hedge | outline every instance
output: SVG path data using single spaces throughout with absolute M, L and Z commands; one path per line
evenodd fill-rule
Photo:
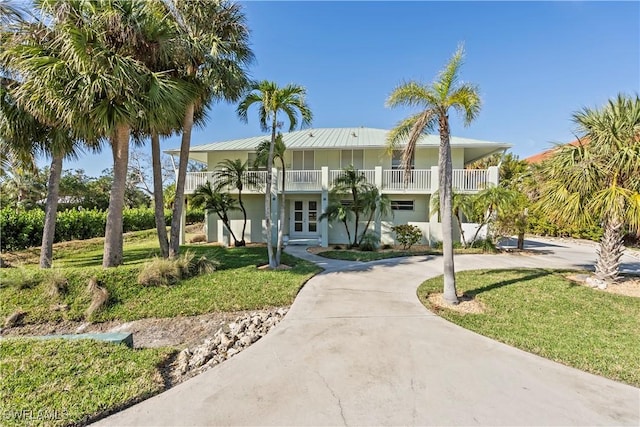
M 23 211 L 17 211 L 9 208 L 0 209 L 0 251 L 13 251 L 41 245 L 44 222 L 44 212 L 38 209 Z M 59 212 L 57 217 L 54 241 L 80 240 L 103 236 L 106 224 L 106 212 L 97 210 L 79 210 L 72 209 Z M 136 208 L 123 210 L 123 226 L 124 232 L 144 230 L 155 228 L 155 221 L 153 209 L 149 208 Z M 187 211 L 187 223 L 203 222 L 204 218 L 204 211 L 195 209 Z M 165 211 L 167 226 L 171 221 L 171 211 Z

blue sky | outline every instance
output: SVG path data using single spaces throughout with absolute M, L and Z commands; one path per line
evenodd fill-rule
M 640 2 L 244 2 L 256 62 L 250 69 L 252 78 L 273 80 L 282 85 L 291 82 L 305 86 L 314 116 L 313 127 L 343 127 L 362 126 L 388 129 L 412 110 L 385 109 L 385 99 L 397 84 L 408 78 L 431 82 L 461 42 L 465 43 L 466 59 L 460 77 L 479 86 L 484 105 L 477 120 L 466 128 L 452 115 L 452 135 L 513 144 L 513 152 L 522 158 L 550 147 L 552 143 L 567 142 L 573 139 L 572 113 L 584 107 L 599 107 L 619 92 L 634 94 L 640 91 Z M 216 105 L 210 110 L 207 127 L 193 131 L 192 145 L 261 135 L 256 112 L 245 125 L 236 118 L 235 105 Z M 101 155 L 88 155 L 76 162 L 67 162 L 64 169 L 83 168 L 90 175 L 99 175 L 102 169 L 111 167 L 110 150 L 105 149 Z M 163 149 L 179 147 L 179 139 L 173 138 L 162 142 Z

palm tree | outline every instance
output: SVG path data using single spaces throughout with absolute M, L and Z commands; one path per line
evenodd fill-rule
M 504 218 L 515 215 L 523 209 L 522 195 L 519 191 L 498 185 L 491 185 L 473 196 L 473 201 L 476 218 L 480 219 L 478 227 L 470 243 L 475 242 L 480 231 L 486 224 L 487 228 L 487 240 L 493 237 L 492 225 Z
M 331 193 L 329 203 L 325 211 L 317 218 L 321 221 L 325 220 L 332 221 L 339 221 L 343 223 L 347 234 L 349 245 L 351 245 L 351 235 L 348 223 L 354 215 L 352 210 L 349 206 L 345 206 L 338 194 Z
M 358 246 L 360 246 L 368 230 L 371 223 L 376 217 L 380 219 L 383 217 L 392 215 L 391 202 L 389 198 L 386 194 L 382 194 L 378 188 L 374 186 L 372 186 L 359 196 L 362 200 L 363 212 L 367 217 L 367 222 L 359 239 L 358 240 Z
M 232 230 L 228 214 L 231 211 L 238 210 L 235 199 L 228 193 L 221 193 L 214 189 L 208 181 L 207 183 L 197 188 L 194 192 L 194 202 L 204 201 L 204 209 L 209 213 L 214 212 L 216 213 L 230 234 L 234 241 L 234 246 L 241 246 Z
M 271 204 L 272 174 L 273 162 L 276 138 L 276 129 L 280 126 L 278 120 L 278 113 L 281 112 L 286 115 L 289 121 L 289 131 L 293 131 L 297 127 L 299 114 L 302 126 L 310 125 L 312 118 L 312 113 L 305 100 L 306 89 L 300 85 L 289 84 L 281 88 L 274 82 L 264 80 L 251 86 L 251 91 L 242 101 L 237 108 L 237 112 L 242 121 L 247 122 L 249 109 L 253 104 L 258 104 L 260 125 L 263 131 L 271 131 L 271 137 L 267 162 L 267 168 L 265 196 L 265 215 L 268 255 L 270 268 L 274 268 L 278 265 L 273 252 L 272 241 Z
M 278 229 L 278 234 L 275 259 L 276 265 L 280 265 L 284 238 L 284 227 L 286 211 L 285 207 L 286 197 L 286 171 L 285 160 L 286 146 L 283 140 L 282 134 L 278 132 L 274 147 L 274 158 L 279 160 L 281 171 L 281 194 L 279 220 L 280 225 Z M 262 166 L 266 166 L 270 147 L 270 140 L 266 140 L 261 142 L 256 149 L 256 157 L 254 167 Z
M 371 200 L 368 200 L 364 195 L 372 191 L 373 185 L 367 182 L 365 175 L 351 165 L 342 170 L 340 174 L 334 179 L 332 192 L 337 195 L 342 194 L 349 194 L 352 199 L 351 205 L 349 207 L 353 214 L 354 218 L 354 225 L 355 229 L 353 239 L 351 246 L 355 247 L 359 246 L 359 236 L 358 229 L 361 215 L 365 214 L 370 211 L 370 206 Z
M 603 233 L 599 246 L 595 272 L 597 278 L 606 282 L 614 282 L 618 279 L 620 259 L 624 250 L 622 237 L 625 224 L 631 232 L 640 231 L 640 99 L 638 95 L 632 96 L 619 95 L 600 109 L 586 108 L 572 115 L 582 142 L 577 145 L 566 145 L 558 149 L 555 153 L 542 167 L 546 178 L 542 184 L 538 207 L 548 214 L 551 219 L 560 224 L 573 223 L 588 225 L 598 220 L 602 225 Z
M 180 219 L 184 208 L 184 193 L 192 128 L 194 124 L 203 119 L 206 109 L 212 102 L 220 100 L 234 102 L 240 99 L 248 87 L 249 83 L 245 67 L 252 62 L 254 57 L 249 45 L 249 31 L 246 25 L 246 19 L 239 4 L 223 0 L 203 0 L 199 1 L 181 0 L 170 0 L 170 10 L 177 25 L 179 36 L 175 48 L 174 67 L 181 78 L 195 84 L 199 89 L 197 98 L 189 103 L 183 116 L 182 133 L 175 200 L 172 219 L 169 254 L 174 258 L 179 252 Z
M 245 184 L 252 185 L 258 185 L 255 175 L 248 173 L 248 163 L 238 159 L 234 160 L 227 159 L 218 163 L 216 172 L 214 173 L 217 183 L 215 188 L 218 192 L 225 187 L 235 188 L 238 192 L 238 202 L 243 215 L 243 225 L 241 239 L 240 241 L 236 241 L 235 246 L 245 246 L 246 244 L 244 237 L 246 228 L 247 218 L 247 213 L 242 198 L 242 193 Z
M 453 191 L 452 196 L 452 213 L 456 220 L 461 239 L 461 243 L 465 249 L 467 246 L 467 241 L 464 232 L 462 218 L 472 219 L 475 215 L 475 198 L 471 195 Z M 440 210 L 440 202 L 439 193 L 436 191 L 431 199 L 431 206 L 430 215 L 436 215 Z M 483 227 L 480 225 L 477 232 Z M 475 240 L 475 236 L 472 242 Z
M 439 187 L 443 243 L 444 281 L 444 300 L 451 304 L 458 304 L 453 255 L 452 218 L 452 166 L 450 142 L 449 109 L 452 108 L 463 115 L 465 125 L 469 125 L 479 113 L 481 102 L 476 86 L 458 81 L 464 54 L 464 50 L 461 45 L 433 83 L 428 84 L 412 81 L 400 85 L 391 93 L 386 102 L 387 107 L 405 106 L 410 107 L 420 107 L 421 111 L 400 122 L 389 134 L 388 141 L 391 147 L 406 141 L 402 159 L 406 177 L 408 178 L 416 145 L 421 135 L 435 128 L 437 123 L 440 136 L 439 159 Z
M 49 172 L 45 208 L 45 219 L 42 238 L 40 261 L 40 268 L 50 268 L 52 264 L 53 250 L 58 203 L 58 198 L 62 169 L 63 160 L 77 158 L 79 151 L 80 141 L 74 138 L 68 130 L 47 126 L 39 122 L 32 115 L 18 107 L 10 94 L 10 89 L 18 86 L 20 82 L 3 77 L 0 87 L 0 139 L 5 140 L 9 152 L 14 159 L 22 159 L 22 165 L 33 166 L 33 159 L 36 153 L 49 154 L 52 160 L 49 168 Z
M 149 121 L 148 111 L 153 111 L 152 118 L 167 117 L 182 111 L 192 95 L 178 81 L 167 73 L 154 73 L 134 57 L 134 53 L 154 43 L 152 28 L 157 28 L 160 17 L 143 2 L 133 2 L 122 0 L 91 2 L 62 2 L 54 0 L 43 0 L 38 4 L 45 17 L 42 22 L 44 35 L 39 39 L 32 38 L 5 51 L 6 57 L 14 59 L 11 65 L 25 79 L 15 93 L 18 104 L 44 123 L 73 130 L 75 136 L 90 142 L 108 140 L 112 149 L 114 178 L 110 197 L 105 236 L 103 267 L 119 266 L 123 261 L 122 214 L 126 184 L 130 136 L 132 129 L 137 129 L 141 122 Z

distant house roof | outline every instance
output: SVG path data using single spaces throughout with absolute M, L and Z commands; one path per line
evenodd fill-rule
M 316 128 L 297 131 L 287 133 L 283 133 L 283 139 L 288 149 L 300 150 L 335 149 L 386 148 L 386 139 L 389 131 L 382 129 L 359 127 L 353 128 Z M 196 154 L 214 151 L 252 151 L 263 141 L 269 139 L 269 134 L 247 138 L 206 144 L 190 147 L 190 158 L 203 161 L 203 157 Z M 451 146 L 455 148 L 480 148 L 475 159 L 464 159 L 468 162 L 505 149 L 510 148 L 512 144 L 463 138 L 451 136 Z M 418 147 L 439 147 L 439 135 L 424 135 L 418 142 Z M 166 150 L 165 152 L 174 155 L 179 155 L 179 148 Z
M 535 164 L 540 163 L 545 160 L 551 157 L 561 146 L 557 146 L 542 152 L 535 154 L 524 159 L 524 161 L 530 164 Z M 588 144 L 588 139 L 584 139 L 580 140 L 576 140 L 564 145 L 568 145 L 577 146 L 583 144 Z

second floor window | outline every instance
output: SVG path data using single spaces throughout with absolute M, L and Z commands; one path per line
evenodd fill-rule
M 260 165 L 256 165 L 255 162 L 257 155 L 255 152 L 249 152 L 248 155 L 248 168 L 251 170 L 266 170 L 266 165 L 262 164 Z
M 314 151 L 302 151 L 298 150 L 292 152 L 292 162 L 293 170 L 315 170 L 314 159 Z
M 359 170 L 364 169 L 364 150 L 341 150 L 341 168 L 345 168 L 351 165 L 355 168 Z
M 402 156 L 403 150 L 393 150 L 392 157 L 392 168 L 393 170 L 397 170 L 401 169 L 402 161 Z M 411 169 L 415 169 L 415 157 L 411 159 Z

